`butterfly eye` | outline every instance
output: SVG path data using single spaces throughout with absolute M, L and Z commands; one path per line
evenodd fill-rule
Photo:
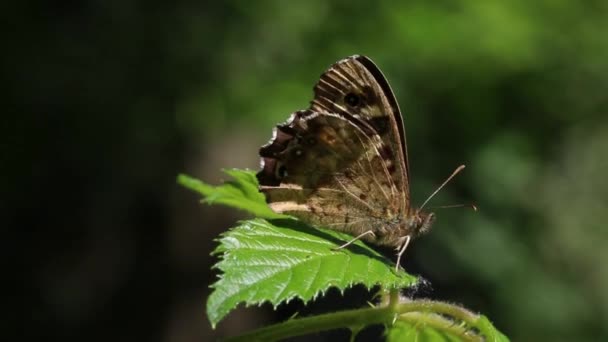
M 357 95 L 353 93 L 349 93 L 345 95 L 344 100 L 346 104 L 352 107 L 357 107 L 360 103 L 360 97 Z

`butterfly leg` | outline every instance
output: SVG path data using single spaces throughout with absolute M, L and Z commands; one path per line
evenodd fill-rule
M 334 250 L 338 250 L 346 247 L 350 245 L 363 237 L 367 235 L 375 236 L 374 232 L 371 230 L 369 230 L 359 235 L 348 242 L 338 247 L 332 249 Z
M 400 266 L 400 260 L 408 245 L 410 241 L 410 237 L 408 234 L 405 238 L 405 240 L 402 247 L 398 249 L 400 250 L 399 251 L 397 255 L 398 256 L 396 264 L 396 271 L 398 271 Z

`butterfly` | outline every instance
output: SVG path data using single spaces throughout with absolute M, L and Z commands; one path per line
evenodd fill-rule
M 259 150 L 263 165 L 257 176 L 260 188 L 273 211 L 291 215 L 307 223 L 347 233 L 355 238 L 338 248 L 344 248 L 359 239 L 378 245 L 389 246 L 397 250 L 396 269 L 411 239 L 429 230 L 435 219 L 435 214 L 412 207 L 410 197 L 410 176 L 405 133 L 400 109 L 388 82 L 376 65 L 368 57 L 356 55 L 338 61 L 322 74 L 314 89 L 314 96 L 309 108 L 293 113 L 287 122 L 276 126 L 271 140 Z

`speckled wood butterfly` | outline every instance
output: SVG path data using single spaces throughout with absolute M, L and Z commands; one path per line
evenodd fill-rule
M 260 149 L 262 160 L 262 169 L 257 175 L 261 190 L 265 195 L 270 207 L 276 212 L 292 215 L 310 224 L 345 232 L 356 237 L 339 248 L 343 248 L 359 238 L 374 244 L 394 247 L 397 251 L 396 268 L 406 248 L 411 239 L 429 230 L 435 218 L 434 214 L 413 208 L 410 201 L 408 159 L 402 117 L 395 97 L 386 79 L 376 65 L 367 57 L 355 55 L 339 61 L 322 74 L 314 89 L 314 98 L 308 109 L 295 112 L 287 122 L 276 127 L 271 141 Z M 463 167 L 462 165 L 450 178 Z

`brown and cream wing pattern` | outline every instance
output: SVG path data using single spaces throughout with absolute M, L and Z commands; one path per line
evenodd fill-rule
M 408 212 L 409 200 L 408 177 L 405 140 L 400 113 L 393 94 L 379 70 L 369 59 L 358 55 L 336 62 L 321 77 L 314 89 L 315 96 L 309 109 L 294 113 L 288 122 L 278 125 L 270 142 L 261 148 L 263 167 L 257 175 L 261 191 L 265 193 L 268 202 L 273 210 L 293 215 L 313 224 L 319 224 L 354 234 L 367 231 L 375 225 L 388 222 Z
M 393 161 L 395 170 L 393 180 L 401 191 L 402 210 L 406 213 L 410 206 L 409 183 L 409 167 L 408 163 L 406 139 L 401 113 L 395 97 L 386 79 L 377 66 L 368 57 L 355 55 L 336 62 L 322 75 L 314 88 L 315 97 L 311 103 L 311 110 L 324 113 L 341 113 L 353 116 L 373 127 L 384 143 L 383 150 L 385 158 Z

